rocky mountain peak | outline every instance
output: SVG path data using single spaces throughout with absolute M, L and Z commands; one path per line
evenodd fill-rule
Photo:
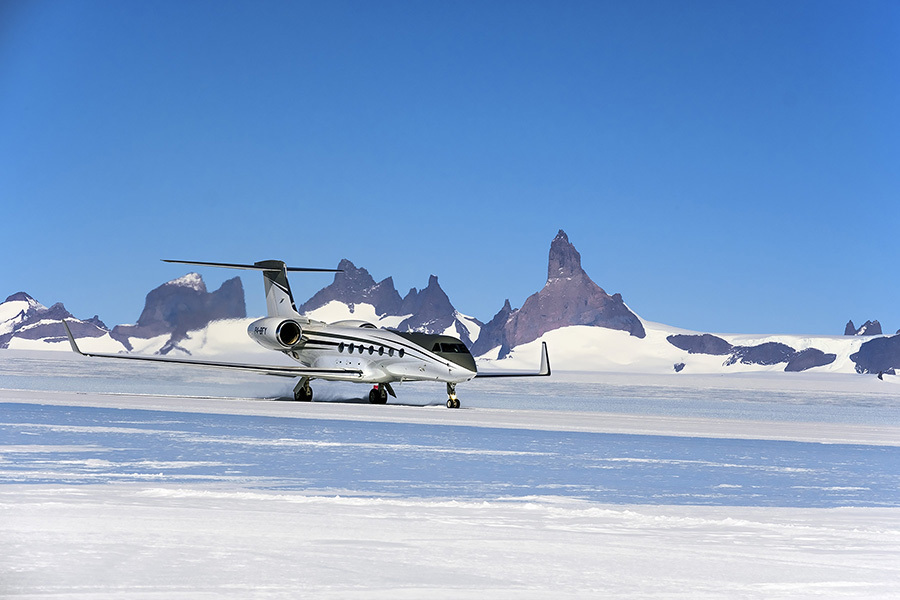
M 452 315 L 455 310 L 452 305 L 447 295 L 440 286 L 437 276 L 431 274 L 427 287 L 419 291 L 416 288 L 412 288 L 403 299 L 400 314 L 411 314 L 415 316 L 422 311 L 425 310 L 429 313 L 429 317 L 434 316 L 438 313 L 444 313 Z
M 529 297 L 520 309 L 509 312 L 506 305 L 483 329 L 472 351 L 477 357 L 499 346 L 501 358 L 513 347 L 536 340 L 547 332 L 564 327 L 577 325 L 596 326 L 625 331 L 638 338 L 643 338 L 646 334 L 640 319 L 626 306 L 620 294 L 609 295 L 589 277 L 582 267 L 580 255 L 564 231 L 560 230 L 551 243 L 548 264 L 548 280 L 543 289 Z
M 19 292 L 8 297 L 0 306 L 0 348 L 7 348 L 13 339 L 32 340 L 62 341 L 67 338 L 61 321 L 64 319 L 68 321 L 74 335 L 81 337 L 99 337 L 107 333 L 105 325 L 96 317 L 87 321 L 78 320 L 59 302 L 47 308 L 25 292 Z
M 226 281 L 217 290 L 209 294 L 201 276 L 195 273 L 162 284 L 147 294 L 144 308 L 136 325 L 117 325 L 110 334 L 130 351 L 131 347 L 128 337 L 149 338 L 167 334 L 171 336 L 161 352 L 174 348 L 176 344 L 187 336 L 187 332 L 205 327 L 210 321 L 246 317 L 246 310 L 241 280 L 238 276 Z
M 341 302 L 353 308 L 356 304 L 366 303 L 373 305 L 377 314 L 396 314 L 401 304 L 401 298 L 395 287 L 391 276 L 377 283 L 365 268 L 357 267 L 348 259 L 342 259 L 337 266 L 342 271 L 335 274 L 334 279 L 332 283 L 319 291 L 297 309 L 301 314 L 311 312 L 333 301 Z
M 207 293 L 207 289 L 205 283 L 202 278 L 198 273 L 192 272 L 181 277 L 168 282 L 163 285 L 167 286 L 187 288 L 193 290 L 203 293 Z
M 853 321 L 851 320 L 846 324 L 844 335 L 857 336 L 867 336 L 882 335 L 883 333 L 881 323 L 877 320 L 867 320 L 863 325 L 858 328 L 855 327 Z
M 339 262 L 338 267 L 341 271 L 335 274 L 333 284 L 336 289 L 347 291 L 363 291 L 376 285 L 376 283 L 374 279 L 365 268 L 357 267 L 349 260 L 345 258 Z
M 36 300 L 28 294 L 24 292 L 18 292 L 13 294 L 6 298 L 4 302 L 26 302 L 30 304 L 36 305 L 40 304 Z
M 431 274 L 427 287 L 418 292 L 414 287 L 403 299 L 399 314 L 407 314 L 411 315 L 397 326 L 397 330 L 442 333 L 449 330 L 455 330 L 457 334 L 464 343 L 471 346 L 472 342 L 468 328 L 460 320 L 461 316 L 453 306 L 448 296 L 439 284 L 437 276 Z M 480 326 L 480 322 L 475 318 L 474 322 Z
M 580 254 L 570 242 L 566 233 L 560 229 L 557 235 L 551 243 L 549 254 L 548 269 L 548 282 L 559 279 L 569 279 L 576 276 L 582 275 L 586 275 L 582 267 Z
M 883 335 L 882 326 L 878 320 L 867 320 L 859 329 L 856 334 L 862 336 L 866 336 Z

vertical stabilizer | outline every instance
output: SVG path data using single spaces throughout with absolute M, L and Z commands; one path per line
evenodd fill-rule
M 263 272 L 268 316 L 287 316 L 296 317 L 298 314 L 287 277 L 287 268 L 284 262 L 275 260 L 254 262 L 254 266 L 264 269 Z

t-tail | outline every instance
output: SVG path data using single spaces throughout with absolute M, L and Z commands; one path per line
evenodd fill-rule
M 268 317 L 280 316 L 299 316 L 292 294 L 287 276 L 287 268 L 285 262 L 274 260 L 254 262 L 254 265 L 263 269 L 263 273 Z
M 263 275 L 265 290 L 268 317 L 300 317 L 295 304 L 287 277 L 287 272 L 341 272 L 341 269 L 330 269 L 295 267 L 288 267 L 284 262 L 276 260 L 259 261 L 251 265 L 243 264 L 173 260 L 164 260 L 164 262 L 181 264 L 261 271 Z

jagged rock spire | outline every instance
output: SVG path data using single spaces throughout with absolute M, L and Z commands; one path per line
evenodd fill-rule
M 374 279 L 365 268 L 357 267 L 349 259 L 342 259 L 337 267 L 342 271 L 335 274 L 333 283 L 322 289 L 300 306 L 298 310 L 302 314 L 313 311 L 333 301 L 343 302 L 352 308 L 355 304 L 362 303 L 373 304 L 378 315 L 395 314 L 400 310 L 401 298 L 395 288 L 392 278 L 389 277 L 376 284 Z
M 529 297 L 520 309 L 510 312 L 507 305 L 485 326 L 472 350 L 476 357 L 500 346 L 500 357 L 504 356 L 511 348 L 537 339 L 547 332 L 564 327 L 578 325 L 596 326 L 626 331 L 631 335 L 642 339 L 646 335 L 641 321 L 625 304 L 620 294 L 609 295 L 589 277 L 582 267 L 580 255 L 563 230 L 559 230 L 558 234 L 551 243 L 548 262 L 548 280 L 543 289 Z
M 581 258 L 580 254 L 570 242 L 566 233 L 560 229 L 557 235 L 551 243 L 549 254 L 548 269 L 548 282 L 558 279 L 565 279 L 580 275 L 585 273 L 581 265 Z

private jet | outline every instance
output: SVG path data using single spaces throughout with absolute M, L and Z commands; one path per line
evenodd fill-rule
M 168 263 L 258 271 L 263 275 L 268 315 L 251 323 L 247 330 L 248 336 L 265 348 L 282 353 L 297 362 L 297 366 L 255 365 L 158 356 L 83 352 L 78 346 L 67 323 L 63 321 L 72 350 L 83 356 L 184 364 L 266 374 L 299 379 L 292 392 L 296 401 L 313 401 L 313 391 L 310 384 L 314 379 L 357 382 L 373 385 L 368 397 L 370 404 L 386 404 L 389 395 L 396 398 L 392 384 L 407 381 L 432 381 L 446 383 L 448 408 L 461 408 L 456 392 L 456 385 L 476 378 L 549 376 L 551 372 L 546 343 L 542 343 L 540 365 L 538 371 L 479 371 L 473 356 L 460 339 L 447 335 L 381 329 L 366 321 L 346 320 L 328 323 L 307 318 L 297 311 L 288 280 L 288 272 L 339 272 L 341 270 L 289 267 L 282 261 L 270 260 L 247 264 L 164 260 Z

